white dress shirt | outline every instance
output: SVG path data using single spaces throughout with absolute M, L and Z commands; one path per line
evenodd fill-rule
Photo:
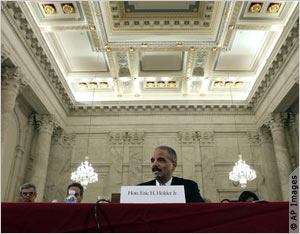
M 173 176 L 172 178 L 171 176 L 171 179 L 164 184 L 160 184 L 158 180 L 156 180 L 156 186 L 170 186 L 172 181 Z

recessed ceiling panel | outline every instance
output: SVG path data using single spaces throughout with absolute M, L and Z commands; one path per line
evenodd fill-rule
M 182 52 L 144 52 L 146 53 L 141 53 L 141 71 L 145 72 L 146 71 L 181 71 L 182 69 L 184 56 Z
M 229 51 L 224 51 L 220 52 L 220 55 L 216 65 L 216 70 L 239 71 L 252 71 L 254 63 L 261 48 L 265 41 L 268 32 L 262 31 L 244 31 L 242 30 L 237 32 L 231 48 Z
M 64 52 L 66 57 L 67 62 L 70 68 L 70 72 L 93 71 L 103 71 L 107 72 L 108 69 L 105 58 L 103 53 L 99 52 L 93 51 L 90 38 L 87 32 L 82 31 L 80 32 L 64 31 L 66 32 L 57 32 L 56 35 L 60 45 Z

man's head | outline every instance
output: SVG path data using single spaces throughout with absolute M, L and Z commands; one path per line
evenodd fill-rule
M 166 146 L 159 146 L 154 150 L 154 154 L 151 158 L 152 168 L 152 172 L 155 177 L 159 182 L 164 183 L 171 179 L 173 173 L 177 165 L 177 156 L 175 150 L 170 147 Z
M 34 184 L 26 183 L 19 188 L 20 196 L 20 200 L 23 202 L 34 202 L 36 198 L 37 195 L 36 190 L 36 186 Z
M 67 189 L 67 197 L 70 193 L 68 192 L 71 190 L 75 191 L 75 197 L 77 198 L 77 202 L 80 203 L 81 203 L 81 202 L 83 198 L 83 194 L 84 190 L 83 186 L 79 183 L 73 183 L 69 185 Z
M 250 191 L 245 191 L 243 192 L 242 192 L 239 198 L 239 202 L 250 202 L 259 200 L 258 196 L 254 193 Z

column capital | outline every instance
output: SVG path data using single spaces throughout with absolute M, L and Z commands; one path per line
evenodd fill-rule
M 248 131 L 247 133 L 248 141 L 250 145 L 258 145 L 260 142 L 260 137 L 258 132 L 256 131 Z
M 284 112 L 279 112 L 281 113 L 271 113 L 268 118 L 268 125 L 273 133 L 273 131 L 276 131 L 281 130 L 285 128 L 287 119 L 288 117 L 288 113 Z
M 1 88 L 13 87 L 17 90 L 23 89 L 27 84 L 25 80 L 21 78 L 22 76 L 20 68 L 15 66 L 11 67 L 5 66 L 1 68 Z
M 56 127 L 58 127 L 58 126 L 55 120 L 54 115 L 50 114 L 51 115 L 42 115 L 36 114 L 34 118 L 35 118 L 35 122 L 36 128 L 37 128 L 39 132 L 46 132 L 52 135 L 53 132 Z
M 196 132 L 192 131 L 180 131 L 179 133 L 178 131 L 178 136 L 179 140 L 182 145 L 194 144 L 197 138 L 197 136 Z
M 259 133 L 259 135 L 261 142 L 272 142 L 272 135 L 270 129 L 265 125 L 264 125 L 260 128 Z
M 116 145 L 124 145 L 124 144 L 126 137 L 126 132 L 110 132 L 109 135 L 109 140 L 111 144 Z
M 144 142 L 144 134 L 145 136 L 144 132 L 128 132 L 127 137 L 128 143 L 131 145 L 142 145 Z
M 63 137 L 63 142 L 68 146 L 74 146 L 75 144 L 76 139 L 77 135 L 76 133 L 65 133 Z
M 214 143 L 214 132 L 212 131 L 203 132 L 201 131 L 197 131 L 197 136 L 199 140 L 200 145 L 203 146 L 212 146 Z

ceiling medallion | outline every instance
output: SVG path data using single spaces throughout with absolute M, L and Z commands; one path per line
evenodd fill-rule
M 55 14 L 56 12 L 55 6 L 52 4 L 43 4 L 43 7 L 46 14 Z
M 259 13 L 261 11 L 262 7 L 262 3 L 252 3 L 250 6 L 249 11 L 252 13 Z
M 66 4 L 62 4 L 63 12 L 66 14 L 71 14 L 75 12 L 74 7 L 72 3 L 64 3 Z
M 270 3 L 268 7 L 268 12 L 271 13 L 277 13 L 279 11 L 280 7 L 280 3 Z

